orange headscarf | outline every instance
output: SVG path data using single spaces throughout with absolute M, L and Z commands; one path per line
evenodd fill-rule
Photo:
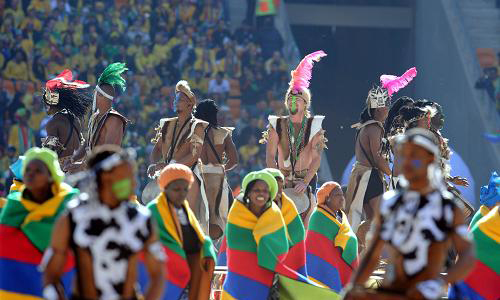
M 158 186 L 163 190 L 172 182 L 176 180 L 183 179 L 189 182 L 190 186 L 194 181 L 194 177 L 192 172 L 190 168 L 182 164 L 170 164 L 165 167 L 161 171 L 157 181 Z
M 325 204 L 326 200 L 332 191 L 336 189 L 337 188 L 341 188 L 341 187 L 337 182 L 331 181 L 327 181 L 329 182 L 326 182 L 318 189 L 317 194 L 317 205 L 321 205 Z

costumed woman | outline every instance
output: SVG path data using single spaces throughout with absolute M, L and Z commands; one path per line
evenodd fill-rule
M 65 176 L 60 167 L 56 153 L 49 149 L 43 148 L 32 148 L 26 152 L 22 167 L 23 186 L 19 192 L 13 192 L 9 194 L 7 202 L 0 216 L 0 244 L 4 245 L 0 249 L 0 299 L 14 299 L 18 297 L 42 297 L 42 275 L 37 268 L 42 260 L 42 254 L 48 246 L 54 224 L 66 207 L 67 202 L 78 194 L 78 190 L 62 182 Z M 63 277 L 67 280 L 69 275 L 66 273 Z
M 223 288 L 222 299 L 269 299 L 276 290 L 271 291 L 277 270 L 288 251 L 288 242 L 285 223 L 279 208 L 274 202 L 278 189 L 276 180 L 273 175 L 265 171 L 250 172 L 242 181 L 242 197 L 238 197 L 231 207 L 228 217 L 228 223 L 226 228 L 227 252 L 227 261 L 228 271 Z
M 159 236 L 168 257 L 166 264 L 167 268 L 167 285 L 164 299 L 172 300 L 177 299 L 204 300 L 209 299 L 211 279 L 215 268 L 215 252 L 210 237 L 204 233 L 186 198 L 190 188 L 194 181 L 194 176 L 190 168 L 184 165 L 175 163 L 167 165 L 160 173 L 157 182 L 162 192 L 152 201 L 147 205 L 159 229 Z
M 365 237 L 370 228 L 374 213 L 381 196 L 386 189 L 385 175 L 390 176 L 391 172 L 388 162 L 387 156 L 382 153 L 384 133 L 384 123 L 387 117 L 392 95 L 407 85 L 416 76 L 417 72 L 415 68 L 411 68 L 399 77 L 391 75 L 380 75 L 381 86 L 376 86 L 369 91 L 366 101 L 366 106 L 361 114 L 359 123 L 351 126 L 356 129 L 355 150 L 356 161 L 352 170 L 346 194 L 346 209 L 350 223 L 358 238 L 360 250 L 364 249 L 367 243 Z
M 307 253 L 307 266 L 309 278 L 314 281 L 328 287 L 338 293 L 348 284 L 352 273 L 358 264 L 358 245 L 356 236 L 350 226 L 346 215 L 342 209 L 345 201 L 342 189 L 338 183 L 330 181 L 323 184 L 317 192 L 318 206 L 312 215 L 307 233 L 306 245 Z
M 304 57 L 295 70 L 291 72 L 291 80 L 285 98 L 285 105 L 289 111 L 289 115 L 283 116 L 269 116 L 268 130 L 263 133 L 262 143 L 266 143 L 266 167 L 279 169 L 285 177 L 285 193 L 295 204 L 306 227 L 310 215 L 316 204 L 315 198 L 317 179 L 317 172 L 320 166 L 322 153 L 326 146 L 325 132 L 322 128 L 323 116 L 312 116 L 309 111 L 311 104 L 311 94 L 309 87 L 312 71 L 313 63 L 318 61 L 327 54 L 322 51 L 317 51 Z
M 57 153 L 59 158 L 59 162 L 63 169 L 67 162 L 71 160 L 72 155 L 84 144 L 82 125 L 86 114 L 92 103 L 91 96 L 83 90 L 91 86 L 83 81 L 73 80 L 73 76 L 71 71 L 66 69 L 55 78 L 46 82 L 43 97 L 43 101 L 47 109 L 47 113 L 52 116 L 46 125 L 47 137 L 42 138 L 42 146 L 50 149 Z

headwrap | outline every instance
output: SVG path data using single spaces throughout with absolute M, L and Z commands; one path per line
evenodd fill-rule
M 96 87 L 96 91 L 97 91 L 109 100 L 113 100 L 114 96 L 108 94 L 102 90 L 99 86 L 102 84 L 107 84 L 113 86 L 114 89 L 116 86 L 120 88 L 122 92 L 126 90 L 126 80 L 120 75 L 124 72 L 128 70 L 125 63 L 116 62 L 109 65 L 105 69 L 98 79 Z
M 59 104 L 59 94 L 58 89 L 81 89 L 89 87 L 90 85 L 84 81 L 74 80 L 73 79 L 72 71 L 66 68 L 62 73 L 56 76 L 57 77 L 46 82 L 45 89 L 43 97 L 44 102 L 48 105 L 52 105 L 53 106 Z
M 325 204 L 326 200 L 332 191 L 336 189 L 337 188 L 341 188 L 341 187 L 337 182 L 331 181 L 327 181 L 329 182 L 326 182 L 318 189 L 317 194 L 317 201 L 318 205 Z
M 376 108 L 380 108 L 385 107 L 390 105 L 390 100 L 393 94 L 405 87 L 416 77 L 417 71 L 415 67 L 413 67 L 405 72 L 402 76 L 398 77 L 394 75 L 381 75 L 380 78 L 381 86 L 377 86 L 371 89 L 368 94 L 366 101 L 367 105 L 369 109 Z
M 286 95 L 285 103 L 290 96 L 297 96 L 302 98 L 308 106 L 310 104 L 311 96 L 310 92 L 308 88 L 310 84 L 310 80 L 312 77 L 312 70 L 314 62 L 318 62 L 321 58 L 327 55 L 324 51 L 320 50 L 307 55 L 301 60 L 301 61 L 295 70 L 291 71 L 291 79 L 289 83 L 289 88 Z
M 188 97 L 190 102 L 193 106 L 194 108 L 196 105 L 196 98 L 193 92 L 192 92 L 188 82 L 184 80 L 180 80 L 176 85 L 175 90 L 176 93 L 181 92 L 187 96 Z
M 64 174 L 60 167 L 57 154 L 53 151 L 46 148 L 41 148 L 35 147 L 28 150 L 25 154 L 25 158 L 23 162 L 22 171 L 23 177 L 27 166 L 31 161 L 35 160 L 39 160 L 45 163 L 50 173 L 53 180 L 58 184 L 62 182 L 64 178 Z
M 241 192 L 244 196 L 245 195 L 247 187 L 248 187 L 249 183 L 257 180 L 261 180 L 265 182 L 268 186 L 269 190 L 270 201 L 274 200 L 277 194 L 278 188 L 277 182 L 273 175 L 272 176 L 269 172 L 262 170 L 261 171 L 251 172 L 246 175 L 243 180 L 242 185 Z
M 25 156 L 19 156 L 18 160 L 11 165 L 9 167 L 14 176 L 15 179 L 22 179 L 22 167 Z
M 496 171 L 491 174 L 491 176 L 488 185 L 482 186 L 480 190 L 480 204 L 490 207 L 495 206 L 499 201 L 500 203 L 500 175 L 499 177 Z
M 157 180 L 157 183 L 160 189 L 165 189 L 172 182 L 176 180 L 183 179 L 189 182 L 190 186 L 194 181 L 194 177 L 192 172 L 190 168 L 182 164 L 170 164 L 163 168 Z
M 279 169 L 273 168 L 267 168 L 263 170 L 269 173 L 275 177 L 275 178 L 278 177 L 282 179 L 284 182 L 285 178 L 284 175 L 282 173 Z
M 407 131 L 404 135 L 398 136 L 398 139 L 396 140 L 397 144 L 402 144 L 407 142 L 411 142 L 425 149 L 433 154 L 436 160 L 438 160 L 440 155 L 440 151 L 436 140 L 435 139 L 434 134 L 430 131 L 426 129 L 420 128 L 414 128 Z

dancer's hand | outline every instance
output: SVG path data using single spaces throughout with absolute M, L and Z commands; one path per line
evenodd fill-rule
M 307 186 L 304 182 L 300 181 L 302 182 L 298 182 L 295 186 L 294 189 L 297 194 L 301 194 L 305 192 L 307 188 Z

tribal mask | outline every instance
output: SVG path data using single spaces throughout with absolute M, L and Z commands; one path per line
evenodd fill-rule
M 57 105 L 59 102 L 59 93 L 56 91 L 52 91 L 49 89 L 45 89 L 43 97 L 44 103 L 48 105 L 53 106 Z
M 390 105 L 390 98 L 387 90 L 381 87 L 377 86 L 373 88 L 369 91 L 369 92 L 366 100 L 368 108 L 373 109 L 379 108 L 386 107 Z

